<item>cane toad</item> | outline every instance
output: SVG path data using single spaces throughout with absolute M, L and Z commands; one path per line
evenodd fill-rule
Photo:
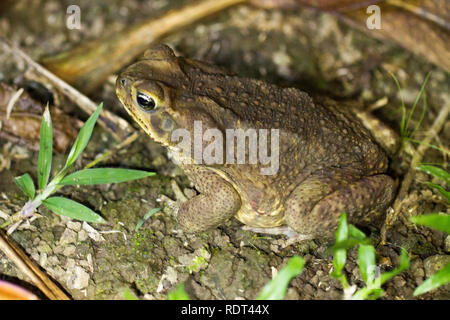
M 345 211 L 351 224 L 373 220 L 393 199 L 394 185 L 392 178 L 385 174 L 388 167 L 388 160 L 385 152 L 352 112 L 335 104 L 315 101 L 306 93 L 294 88 L 284 88 L 258 80 L 243 78 L 206 63 L 176 56 L 168 46 L 158 45 L 145 53 L 142 59 L 129 67 L 119 75 L 116 85 L 116 93 L 128 112 L 151 138 L 168 148 L 169 152 L 194 184 L 199 194 L 180 205 L 177 216 L 179 227 L 188 232 L 198 232 L 215 227 L 234 216 L 247 226 L 258 228 L 270 228 L 286 225 L 300 234 L 316 237 L 330 235 L 335 231 L 340 214 Z M 269 153 L 278 156 L 278 168 L 274 174 L 263 173 L 261 169 L 270 165 L 250 160 L 250 141 L 245 147 L 245 161 L 238 164 L 231 161 L 202 162 L 195 158 L 195 150 L 206 150 L 212 141 L 224 144 L 226 133 L 231 129 L 242 129 L 241 134 L 252 128 L 256 132 L 270 132 L 263 141 L 276 141 Z M 180 152 L 179 141 L 173 137 L 182 128 L 192 139 L 191 152 Z M 225 154 L 230 150 L 236 151 L 236 147 L 224 146 L 214 150 L 215 159 L 225 159 Z M 195 147 L 195 125 L 200 124 L 200 136 L 204 134 L 199 146 Z M 223 139 L 218 139 L 217 134 L 223 134 Z

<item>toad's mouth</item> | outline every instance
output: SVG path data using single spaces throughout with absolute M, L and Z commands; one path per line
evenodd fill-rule
M 153 132 L 152 131 L 146 122 L 135 112 L 134 108 L 129 106 L 127 103 L 125 96 L 120 92 L 124 89 L 118 87 L 117 89 L 116 87 L 116 94 L 124 108 L 133 119 L 137 122 L 147 135 L 148 135 L 154 140 L 158 142 L 160 142 L 154 136 Z

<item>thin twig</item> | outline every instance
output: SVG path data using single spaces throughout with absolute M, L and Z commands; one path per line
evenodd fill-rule
M 25 89 L 21 88 L 15 92 L 10 99 L 6 107 L 6 120 L 9 120 L 10 116 L 14 106 L 19 99 L 24 90 Z
M 19 57 L 40 75 L 47 79 L 55 87 L 64 94 L 84 111 L 88 114 L 92 114 L 97 108 L 97 104 L 76 89 L 36 62 L 19 48 L 13 45 L 6 38 L 0 38 L 0 42 L 6 50 Z M 103 110 L 102 114 L 99 117 L 98 121 L 101 126 L 111 134 L 116 141 L 121 141 L 134 132 L 134 129 L 128 122 L 107 110 Z
M 99 163 L 99 162 L 103 161 L 113 155 L 115 151 L 119 150 L 135 141 L 139 136 L 141 132 L 135 132 L 123 141 L 115 146 L 111 149 L 105 152 L 85 166 L 84 169 L 87 169 L 93 167 Z
M 433 124 L 427 131 L 425 137 L 422 141 L 413 157 L 408 171 L 404 178 L 395 201 L 393 205 L 393 209 L 388 212 L 385 222 L 381 230 L 381 242 L 382 244 L 386 243 L 386 237 L 387 229 L 393 226 L 399 215 L 402 203 L 408 192 L 415 175 L 417 167 L 421 162 L 425 152 L 429 147 L 431 140 L 437 136 L 445 123 L 450 112 L 450 102 L 447 102 L 440 111 Z
M 40 269 L 27 255 L 0 230 L 0 250 L 4 252 L 6 256 L 10 259 L 23 274 L 30 278 L 33 283 L 37 287 L 51 300 L 70 300 L 70 298 L 42 271 Z

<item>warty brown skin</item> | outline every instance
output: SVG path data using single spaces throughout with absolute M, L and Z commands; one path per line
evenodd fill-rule
M 172 150 L 176 143 L 171 140 L 171 133 L 178 128 L 184 128 L 192 134 L 194 121 L 202 121 L 203 130 L 215 127 L 225 134 L 225 129 L 279 129 L 280 164 L 278 173 L 274 175 L 261 175 L 259 164 L 200 164 L 180 165 L 194 184 L 199 194 L 181 205 L 177 217 L 180 227 L 187 232 L 197 232 L 215 227 L 234 216 L 245 224 L 254 227 L 274 227 L 286 224 L 299 233 L 314 237 L 330 235 L 335 230 L 340 214 L 345 210 L 351 223 L 370 221 L 384 210 L 392 200 L 394 192 L 393 180 L 384 173 L 389 165 L 386 154 L 350 110 L 341 108 L 333 103 L 323 104 L 312 100 L 309 95 L 295 88 L 283 88 L 257 80 L 238 77 L 209 64 L 176 56 L 168 46 L 160 45 L 146 52 L 142 60 L 128 67 L 117 79 L 116 92 L 126 109 L 151 138 Z M 156 101 L 156 107 L 150 111 L 143 110 L 137 101 L 137 93 L 147 95 Z M 204 148 L 211 142 L 204 141 Z

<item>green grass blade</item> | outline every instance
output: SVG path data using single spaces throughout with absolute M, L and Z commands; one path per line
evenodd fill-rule
M 408 219 L 414 223 L 425 226 L 433 228 L 447 233 L 450 234 L 450 215 L 446 214 L 425 214 L 427 215 L 413 216 Z
M 359 270 L 361 274 L 363 280 L 368 286 L 372 284 L 375 278 L 375 251 L 373 245 L 360 245 L 358 249 L 358 262 Z
M 444 154 L 450 154 L 449 152 L 435 145 L 427 143 L 425 143 L 422 141 L 406 137 L 405 136 L 404 140 L 423 145 L 425 145 L 430 148 L 434 149 Z
M 51 169 L 52 157 L 52 124 L 48 104 L 43 114 L 42 119 L 40 133 L 40 147 L 38 159 L 38 186 L 40 190 L 43 190 L 47 184 L 49 179 Z
M 405 127 L 406 121 L 406 109 L 403 96 L 401 93 L 401 89 L 402 90 L 398 80 L 394 74 L 390 72 L 389 72 L 392 78 L 393 78 L 396 85 L 400 94 L 401 101 L 402 115 L 400 130 L 401 134 L 402 137 L 406 136 L 406 132 L 407 128 Z
M 384 290 L 380 288 L 364 287 L 356 292 L 352 297 L 352 300 L 375 300 L 382 296 L 384 292 Z
M 92 132 L 101 110 L 103 106 L 103 103 L 100 103 L 96 110 L 89 118 L 80 130 L 80 131 L 70 151 L 65 165 L 63 170 L 69 167 L 74 163 L 84 150 L 91 136 Z
M 263 288 L 256 299 L 259 300 L 279 300 L 283 299 L 287 290 L 289 283 L 293 278 L 297 276 L 303 271 L 304 265 L 304 259 L 298 256 L 294 256 L 288 261 L 287 265 L 278 272 L 277 276 L 268 283 Z
M 367 238 L 365 234 L 360 230 L 354 226 L 350 224 L 348 227 L 350 237 L 354 238 L 358 240 L 363 240 Z
M 409 113 L 405 126 L 406 131 L 407 131 L 409 127 L 409 124 L 413 114 L 414 114 L 416 107 L 421 97 L 424 93 L 424 90 L 427 83 L 430 75 L 431 75 L 431 72 L 429 72 L 426 77 L 424 81 L 418 94 L 417 95 L 410 112 Z M 420 126 L 421 120 L 416 127 L 414 131 L 415 132 L 418 128 Z M 407 137 L 408 135 L 408 133 L 406 132 Z M 425 103 L 424 108 L 426 105 Z M 421 112 L 424 113 L 424 111 Z
M 346 261 L 347 249 L 343 248 L 338 249 L 336 248 L 330 248 L 331 251 L 333 251 L 334 255 L 333 261 L 334 271 L 333 273 L 337 276 L 340 275 L 345 265 Z M 348 226 L 346 216 L 345 212 L 341 215 L 335 237 L 336 239 L 336 244 L 342 243 L 348 240 Z
M 375 300 L 382 296 L 384 292 L 384 290 L 380 288 L 366 287 L 364 287 L 355 292 L 356 293 L 352 296 L 352 300 Z
M 83 221 L 95 223 L 106 223 L 106 221 L 99 215 L 89 208 L 79 203 L 69 199 L 62 197 L 51 197 L 43 201 L 43 203 L 47 208 L 56 213 L 60 215 L 66 216 L 71 218 Z
M 446 183 L 446 184 L 450 185 L 450 173 L 443 169 L 435 166 L 421 164 L 416 168 L 419 170 L 438 178 Z
M 128 289 L 127 289 L 122 292 L 122 294 L 124 299 L 127 300 L 139 300 L 139 298 L 132 292 Z
M 143 218 L 139 219 L 139 220 L 135 228 L 135 232 L 139 231 L 138 230 L 143 224 L 146 221 L 154 214 L 160 211 L 162 209 L 160 208 L 153 208 L 146 213 Z
M 347 250 L 357 245 L 362 244 L 370 244 L 370 239 L 366 238 L 365 234 L 353 225 L 349 225 L 346 218 L 346 214 L 345 212 L 341 215 L 336 233 L 336 241 L 334 245 L 327 249 L 328 252 L 333 252 L 334 256 L 333 261 L 333 271 L 330 273 L 332 277 L 339 279 L 343 277 L 342 271 L 344 268 L 346 262 Z
M 62 179 L 58 184 L 61 185 L 89 185 L 100 184 L 117 183 L 139 179 L 155 175 L 155 173 L 146 171 L 118 168 L 94 168 L 92 169 L 86 169 L 75 172 L 69 175 Z
M 33 199 L 35 195 L 35 187 L 33 182 L 29 174 L 27 173 L 21 176 L 13 178 L 15 182 L 22 191 L 31 199 Z
M 168 293 L 168 300 L 190 300 L 190 299 L 184 288 L 184 284 L 179 284 L 176 289 Z
M 354 229 L 350 230 L 346 217 L 346 213 L 344 211 L 340 217 L 338 227 L 335 236 L 336 241 L 335 246 L 328 249 L 329 252 L 333 252 L 333 268 L 330 274 L 332 277 L 340 281 L 344 289 L 344 290 L 349 288 L 348 282 L 346 276 L 341 272 L 344 268 L 346 262 L 347 252 L 347 247 L 337 248 L 336 245 L 340 245 L 349 241 L 348 237 L 350 232 L 358 233 Z
M 344 241 L 348 239 L 349 231 L 349 227 L 347 221 L 346 213 L 345 212 L 341 214 L 341 215 L 336 233 L 335 237 L 336 241 L 336 243 Z
M 441 269 L 423 282 L 420 286 L 416 288 L 414 292 L 414 296 L 417 296 L 423 294 L 439 287 L 448 283 L 450 283 L 450 263 L 449 263 Z
M 410 137 L 414 137 L 415 133 L 417 132 L 420 127 L 425 115 L 427 108 L 427 97 L 426 92 L 424 92 L 423 97 L 423 105 L 422 112 L 416 126 L 410 136 Z
M 369 293 L 366 299 L 369 300 L 375 300 L 379 298 L 383 295 L 384 291 L 382 288 L 374 288 Z
M 409 268 L 410 264 L 409 256 L 408 255 L 407 251 L 403 248 L 402 247 L 401 252 L 400 265 L 392 271 L 384 273 L 380 276 L 380 286 L 386 282 L 386 281 L 400 273 L 405 270 Z

